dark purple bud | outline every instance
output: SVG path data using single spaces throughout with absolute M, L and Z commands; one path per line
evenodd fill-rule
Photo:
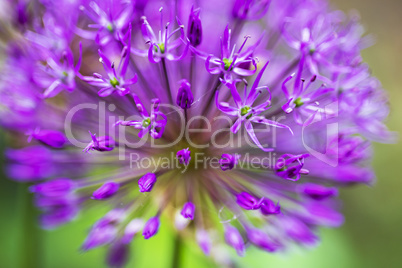
M 212 245 L 211 239 L 207 231 L 202 229 L 196 231 L 196 238 L 197 242 L 204 253 L 204 254 L 208 256 L 210 253 L 210 252 Z
M 144 227 L 143 232 L 144 239 L 148 239 L 153 236 L 158 232 L 159 226 L 160 224 L 158 215 L 149 219 L 146 223 Z
M 264 199 L 261 203 L 261 208 L 260 206 L 261 212 L 264 216 L 265 215 L 279 214 L 281 211 L 279 203 L 279 201 L 276 205 L 272 200 L 268 199 Z
M 225 240 L 227 244 L 234 248 L 239 256 L 244 256 L 245 250 L 244 240 L 243 239 L 241 235 L 237 229 L 231 226 L 227 226 L 225 230 Z
M 188 165 L 191 158 L 191 150 L 190 152 L 189 148 L 185 148 L 187 149 L 183 149 L 177 152 L 176 156 L 179 161 L 180 164 Z
M 107 255 L 106 261 L 109 267 L 118 268 L 125 267 L 123 266 L 127 263 L 129 252 L 129 246 L 126 244 L 120 242 L 116 242 L 109 247 Z
M 315 200 L 320 201 L 326 199 L 330 197 L 337 196 L 338 192 L 336 188 L 330 188 L 320 185 L 311 183 L 307 183 L 307 184 L 302 185 L 301 190 L 302 193 L 307 196 Z
M 274 242 L 269 238 L 267 234 L 262 231 L 258 229 L 251 228 L 247 228 L 247 236 L 250 242 L 256 246 L 264 250 L 269 252 L 273 252 L 280 248 L 279 244 Z
M 181 212 L 181 214 L 184 218 L 192 220 L 194 220 L 195 205 L 191 202 L 186 202 L 188 203 L 185 203 Z
M 285 154 L 280 157 L 275 165 L 275 171 L 277 175 L 283 178 L 288 180 L 295 181 L 299 180 L 301 175 L 305 175 L 309 173 L 309 171 L 305 169 L 303 169 L 304 163 L 304 159 L 309 156 L 308 154 L 296 155 L 289 154 Z
M 31 135 L 30 136 L 28 140 L 29 142 L 33 138 L 46 145 L 55 148 L 62 148 L 65 144 L 67 140 L 64 134 L 58 131 L 52 130 L 40 130 L 38 129 L 29 134 Z
M 224 171 L 233 169 L 237 162 L 235 156 L 228 154 L 222 154 L 222 156 L 220 160 L 219 161 L 221 169 Z
M 92 200 L 93 199 L 100 200 L 109 198 L 115 194 L 118 190 L 120 186 L 119 185 L 118 183 L 112 182 L 107 182 L 104 184 L 99 188 L 93 192 Z
M 189 18 L 188 25 L 188 30 L 187 35 L 191 45 L 195 47 L 201 44 L 202 40 L 202 25 L 199 15 L 200 17 L 200 9 L 198 8 L 194 10 L 194 7 L 192 7 Z
M 39 184 L 30 187 L 29 190 L 34 193 L 39 194 L 43 196 L 52 197 L 61 196 L 65 195 L 69 193 L 74 189 L 75 185 L 73 181 L 67 178 L 59 178 Z
M 28 3 L 21 2 L 17 4 L 16 5 L 17 21 L 20 25 L 24 25 L 28 22 L 28 18 L 29 14 L 28 15 L 27 9 Z
M 181 84 L 178 90 L 177 98 L 176 101 L 177 105 L 181 107 L 183 109 L 189 109 L 191 106 L 194 100 L 193 95 L 191 91 L 191 86 L 189 82 L 187 80 L 183 79 L 182 81 L 181 79 Z
M 152 189 L 157 180 L 156 175 L 153 173 L 148 173 L 139 179 L 138 183 L 140 190 L 140 192 L 150 192 Z
M 236 18 L 244 20 L 248 19 L 251 20 L 257 20 L 264 16 L 268 10 L 269 5 L 271 0 L 236 0 L 236 1 L 233 8 L 232 14 L 234 18 Z
M 258 199 L 252 195 L 246 192 L 242 192 L 242 193 L 236 195 L 236 201 L 239 206 L 247 210 L 254 210 L 259 209 L 261 205 Z

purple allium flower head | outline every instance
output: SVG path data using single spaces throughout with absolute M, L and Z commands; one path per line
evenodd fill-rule
M 157 180 L 156 175 L 153 173 L 148 173 L 146 174 L 138 180 L 138 185 L 140 189 L 140 192 L 150 192 L 152 189 Z
M 176 155 L 177 158 L 180 164 L 188 165 L 191 159 L 191 152 L 188 147 L 185 149 L 179 150 Z
M 359 183 L 372 184 L 375 176 L 369 162 L 373 155 L 372 142 L 392 142 L 396 137 L 384 124 L 389 112 L 388 99 L 381 86 L 362 59 L 361 50 L 373 42 L 363 34 L 357 17 L 331 11 L 326 0 L 251 0 L 204 1 L 182 0 L 178 6 L 174 1 L 145 0 L 127 1 L 75 0 L 18 2 L 4 33 L 19 32 L 10 36 L 0 77 L 0 126 L 11 131 L 13 138 L 9 148 L 5 151 L 7 175 L 17 181 L 30 183 L 35 205 L 42 213 L 40 223 L 44 228 L 51 229 L 75 220 L 82 210 L 91 209 L 95 199 L 103 199 L 97 204 L 112 209 L 93 225 L 83 245 L 84 250 L 109 245 L 107 260 L 108 266 L 123 267 L 128 259 L 130 243 L 142 232 L 145 239 L 157 235 L 161 218 L 173 221 L 181 239 L 195 239 L 204 253 L 223 258 L 219 250 L 224 241 L 241 255 L 245 254 L 246 242 L 268 252 L 284 250 L 293 243 L 309 246 L 317 244 L 319 226 L 338 227 L 344 222 L 338 195 L 339 188 Z M 143 224 L 147 215 L 156 215 Z
M 192 220 L 194 220 L 195 206 L 192 202 L 188 202 L 186 203 L 185 203 L 182 209 L 181 214 L 184 218 Z
M 149 219 L 146 223 L 144 227 L 143 232 L 144 239 L 148 239 L 155 235 L 158 231 L 160 223 L 158 215 Z
M 112 182 L 107 182 L 104 184 L 99 188 L 93 192 L 92 199 L 100 200 L 109 198 L 113 196 L 118 190 L 120 186 L 118 183 Z

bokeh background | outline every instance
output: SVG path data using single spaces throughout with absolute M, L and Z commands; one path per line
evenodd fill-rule
M 402 142 L 397 144 L 386 145 L 374 144 L 375 155 L 373 163 L 377 176 L 377 182 L 373 187 L 359 186 L 341 190 L 341 197 L 344 201 L 345 224 L 339 229 L 321 229 L 322 242 L 318 247 L 311 249 L 296 249 L 283 255 L 270 255 L 256 249 L 248 251 L 246 257 L 237 259 L 237 267 L 310 267 L 402 267 L 402 177 L 399 172 L 402 168 Z M 36 222 L 37 212 L 33 207 L 26 185 L 18 184 L 7 179 L 3 173 L 4 159 L 0 157 L 0 267 L 9 268 L 19 267 L 30 268 L 76 268 L 105 267 L 104 262 L 105 250 L 101 248 L 85 253 L 80 253 L 79 248 L 89 227 L 104 211 L 90 211 L 76 221 L 56 230 L 46 231 L 39 229 Z M 391 130 L 402 134 L 402 0 L 331 0 L 333 6 L 344 11 L 358 10 L 367 31 L 376 37 L 377 43 L 363 52 L 364 59 L 371 67 L 373 73 L 382 82 L 390 97 L 391 113 L 387 124 Z M 136 238 L 131 248 L 133 253 L 127 267 L 156 268 L 172 267 L 172 256 L 174 236 L 168 224 L 163 224 L 158 235 L 148 241 Z M 203 257 L 199 249 L 194 245 L 189 243 L 181 246 L 179 266 L 187 268 L 206 267 L 212 268 L 217 266 Z M 0 129 L 0 152 L 6 147 L 8 137 Z

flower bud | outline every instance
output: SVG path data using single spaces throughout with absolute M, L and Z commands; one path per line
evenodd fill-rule
M 242 193 L 236 195 L 236 201 L 239 206 L 247 210 L 255 210 L 260 208 L 260 203 L 258 199 L 252 195 L 246 192 L 242 192 Z
M 185 148 L 187 149 L 183 149 L 177 152 L 176 156 L 179 161 L 180 164 L 188 165 L 191 158 L 191 150 L 190 152 L 189 148 Z
M 30 187 L 29 190 L 33 193 L 39 194 L 43 196 L 51 197 L 62 196 L 67 194 L 73 190 L 75 185 L 73 181 L 67 178 L 58 178 L 53 180 L 35 185 Z
M 244 241 L 241 235 L 237 229 L 231 226 L 227 226 L 225 230 L 225 239 L 226 243 L 234 248 L 239 256 L 244 256 L 245 248 Z
M 62 148 L 65 144 L 67 140 L 64 134 L 58 131 L 52 130 L 40 130 L 38 129 L 30 133 L 30 137 L 28 139 L 29 143 L 30 142 L 32 138 L 33 138 L 46 145 L 55 148 Z
M 144 239 L 148 239 L 156 234 L 158 231 L 160 223 L 158 216 L 150 218 L 148 221 L 147 221 L 143 230 L 143 233 Z
M 128 258 L 129 250 L 129 246 L 126 244 L 120 242 L 116 242 L 110 246 L 108 250 L 107 255 L 106 261 L 109 267 L 120 268 L 120 267 L 124 267 L 127 262 Z
M 114 240 L 118 232 L 117 233 L 117 228 L 112 224 L 102 224 L 96 223 L 88 235 L 82 247 L 83 250 L 88 250 L 104 245 L 108 244 Z
M 267 215 L 278 214 L 281 212 L 279 202 L 276 205 L 272 200 L 268 199 L 264 199 L 261 203 L 260 209 L 261 207 L 261 212 L 263 215 Z
M 40 216 L 40 224 L 42 228 L 47 229 L 52 229 L 56 228 L 73 220 L 77 215 L 79 211 L 78 207 L 74 205 L 66 205 L 62 206 L 56 206 L 46 212 Z
M 95 223 L 89 233 L 82 247 L 83 250 L 87 250 L 104 245 L 108 244 L 115 240 L 118 233 L 118 225 L 125 219 L 126 215 L 126 211 L 123 209 L 114 209 L 109 211 L 106 215 Z
M 257 20 L 264 16 L 268 10 L 269 5 L 271 0 L 236 0 L 232 12 L 233 17 L 236 18 L 243 20 L 249 19 L 250 20 Z
M 274 242 L 269 238 L 267 234 L 262 231 L 258 229 L 251 228 L 247 228 L 247 236 L 250 242 L 256 246 L 264 250 L 269 252 L 273 252 L 277 250 L 280 246 L 280 245 Z
M 287 236 L 293 240 L 299 243 L 306 245 L 316 245 L 319 240 L 319 239 L 316 234 L 312 231 L 310 227 L 303 222 L 302 220 L 295 217 L 288 217 L 281 219 L 282 226 Z
M 104 136 L 97 138 L 96 135 L 89 132 L 91 136 L 92 140 L 83 151 L 86 152 L 91 151 L 89 150 L 94 150 L 102 152 L 105 151 L 109 151 L 113 150 L 115 146 L 115 142 L 112 137 L 108 136 Z
M 196 238 L 197 242 L 204 253 L 204 254 L 208 256 L 210 253 L 212 245 L 211 239 L 208 232 L 205 230 L 204 230 L 201 229 L 196 231 Z
M 302 193 L 307 196 L 317 201 L 320 201 L 337 195 L 338 193 L 337 189 L 335 188 L 330 188 L 320 185 L 311 183 L 307 183 L 303 185 L 302 184 L 301 191 Z
M 181 212 L 181 214 L 184 218 L 192 220 L 194 220 L 195 205 L 191 202 L 186 202 L 188 203 L 185 203 Z
M 152 189 L 157 180 L 156 175 L 153 173 L 148 173 L 139 179 L 138 183 L 140 190 L 140 192 L 150 192 Z
M 199 17 L 200 13 L 200 9 L 198 8 L 194 10 L 194 7 L 192 7 L 189 18 L 188 25 L 188 30 L 187 35 L 191 45 L 195 47 L 201 44 L 202 40 L 202 25 L 201 21 Z
M 306 175 L 310 172 L 309 171 L 305 169 L 303 169 L 304 163 L 304 159 L 310 155 L 306 154 L 300 155 L 285 154 L 280 157 L 275 165 L 275 171 L 277 175 L 287 180 L 295 181 L 299 180 L 301 175 Z
M 183 109 L 189 109 L 191 106 L 194 100 L 193 95 L 191 91 L 191 87 L 190 83 L 187 80 L 183 79 L 179 88 L 178 91 L 176 102 L 176 104 L 182 108 Z
M 100 200 L 109 198 L 115 194 L 118 190 L 119 188 L 119 184 L 114 182 L 108 182 L 104 184 L 99 188 L 95 191 L 93 193 L 92 199 Z
M 228 154 L 222 154 L 222 156 L 220 160 L 219 161 L 221 168 L 224 171 L 233 169 L 237 162 L 235 156 Z

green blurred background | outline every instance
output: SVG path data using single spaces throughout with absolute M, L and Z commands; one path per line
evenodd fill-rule
M 340 229 L 321 229 L 322 241 L 318 247 L 311 249 L 299 249 L 280 255 L 270 255 L 260 251 L 251 249 L 245 258 L 236 259 L 238 267 L 402 267 L 402 178 L 397 171 L 401 165 L 402 143 L 389 145 L 375 144 L 374 166 L 378 179 L 375 187 L 359 186 L 341 190 L 341 197 L 344 201 L 345 224 Z M 100 217 L 99 211 L 87 213 L 76 221 L 57 230 L 49 231 L 40 230 L 34 220 L 38 215 L 32 206 L 31 197 L 27 192 L 27 186 L 10 181 L 1 173 L 0 200 L 1 217 L 0 224 L 0 267 L 9 268 L 19 267 L 70 268 L 104 267 L 104 256 L 105 252 L 103 248 L 84 253 L 79 252 L 79 248 L 91 224 Z M 402 0 L 332 0 L 332 4 L 344 11 L 358 10 L 368 33 L 374 34 L 377 40 L 376 45 L 363 52 L 364 59 L 369 63 L 375 76 L 379 78 L 390 97 L 391 113 L 388 122 L 389 129 L 402 133 L 402 92 L 401 88 L 402 82 Z M 136 238 L 131 248 L 132 254 L 128 267 L 143 267 L 156 268 L 171 267 L 174 238 L 170 225 L 163 223 L 159 234 L 148 241 Z M 180 267 L 216 267 L 213 263 L 203 257 L 198 248 L 190 243 L 181 246 Z M 0 150 L 5 149 L 5 134 L 0 132 Z

